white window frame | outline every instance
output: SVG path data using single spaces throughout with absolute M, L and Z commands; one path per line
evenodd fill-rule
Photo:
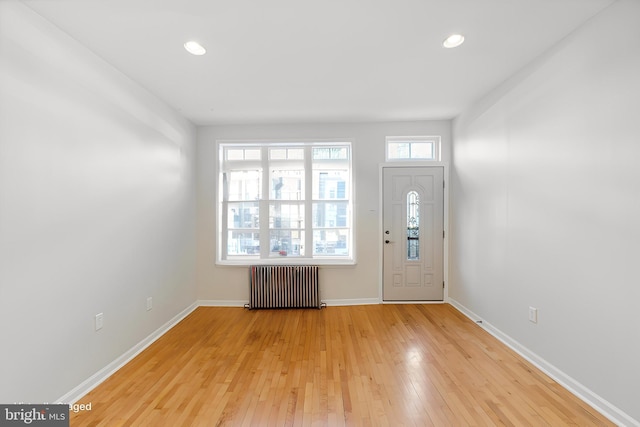
M 385 144 L 385 158 L 387 162 L 393 162 L 397 161 L 401 162 L 410 161 L 415 161 L 438 162 L 441 160 L 441 136 L 387 136 Z M 407 143 L 411 144 L 416 143 L 431 143 L 433 147 L 433 158 L 407 157 L 406 158 L 400 157 L 390 157 L 389 147 L 391 143 Z
M 323 139 L 321 140 L 220 140 L 216 141 L 218 159 L 217 164 L 217 176 L 218 180 L 216 202 L 216 215 L 217 219 L 216 230 L 217 239 L 216 246 L 216 263 L 223 265 L 287 264 L 292 265 L 310 264 L 321 265 L 352 265 L 356 263 L 354 208 L 355 204 L 355 186 L 353 168 L 353 142 L 349 139 Z M 246 160 L 246 166 L 259 166 L 262 171 L 262 194 L 258 201 L 260 211 L 258 231 L 268 234 L 270 230 L 268 210 L 270 200 L 269 187 L 269 172 L 270 166 L 269 149 L 280 148 L 294 148 L 301 147 L 305 149 L 304 164 L 305 177 L 304 182 L 304 206 L 305 256 L 284 256 L 280 257 L 270 256 L 269 246 L 265 247 L 261 238 L 260 253 L 252 255 L 227 255 L 228 221 L 227 200 L 224 200 L 223 175 L 225 171 L 223 163 L 224 148 L 259 148 L 261 152 L 261 160 Z M 312 148 L 334 147 L 348 147 L 349 184 L 346 190 L 349 196 L 347 200 L 347 225 L 339 228 L 348 229 L 347 244 L 349 251 L 347 255 L 313 255 L 313 231 L 318 229 L 313 226 L 313 203 L 327 202 L 327 199 L 317 200 L 313 198 L 313 164 L 322 160 L 312 160 Z M 270 165 L 277 164 L 279 160 L 274 160 Z

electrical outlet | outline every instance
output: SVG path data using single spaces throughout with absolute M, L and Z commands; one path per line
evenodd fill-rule
M 95 316 L 95 330 L 97 331 L 103 328 L 104 322 L 104 317 L 103 313 L 100 313 Z
M 146 310 L 149 311 L 152 309 L 153 305 L 152 297 L 148 297 L 146 301 Z
M 529 307 L 529 321 L 533 323 L 537 323 L 538 319 L 538 312 L 537 308 L 531 307 Z

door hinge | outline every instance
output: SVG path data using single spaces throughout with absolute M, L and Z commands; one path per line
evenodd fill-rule
M 445 283 L 443 280 L 443 290 L 445 287 Z
M 445 230 L 443 230 L 443 240 L 445 237 Z

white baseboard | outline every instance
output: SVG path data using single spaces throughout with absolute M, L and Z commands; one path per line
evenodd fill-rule
M 197 303 L 193 303 L 177 315 L 115 360 L 90 377 L 72 390 L 55 401 L 62 403 L 75 403 L 81 398 L 103 382 L 135 357 L 182 320 L 198 307 Z
M 195 303 L 199 306 L 208 307 L 242 307 L 250 301 L 247 300 L 199 300 Z
M 640 422 L 636 420 L 574 379 L 547 361 L 492 325 L 472 311 L 454 299 L 449 297 L 448 302 L 455 308 L 467 317 L 478 324 L 482 328 L 542 371 L 573 394 L 591 406 L 614 423 L 620 426 L 633 426 L 640 427 Z
M 581 384 L 486 321 L 454 299 L 449 298 L 448 302 L 460 312 L 475 322 L 482 319 L 481 327 L 575 395 L 618 425 L 640 427 L 640 423 L 624 412 L 596 394 Z M 248 301 L 240 300 L 198 300 L 184 310 L 118 358 L 83 382 L 72 390 L 55 401 L 62 403 L 74 403 L 108 378 L 182 320 L 199 306 L 218 307 L 243 307 Z M 324 300 L 327 306 L 346 306 L 380 304 L 380 300 L 376 298 L 367 298 L 363 299 L 346 299 Z
M 198 307 L 243 307 L 249 302 L 244 300 L 198 300 L 192 304 L 162 326 L 112 362 L 100 370 L 66 394 L 55 400 L 55 402 L 72 404 L 76 402 L 116 372 L 163 335 L 181 321 Z M 369 299 L 356 299 L 334 300 L 323 301 L 328 305 L 335 306 L 379 304 L 379 300 L 375 298 Z
M 363 305 L 380 304 L 380 300 L 377 298 L 366 298 L 364 299 L 337 299 L 321 300 L 328 306 L 342 306 Z M 247 300 L 198 300 L 197 302 L 198 306 L 217 307 L 243 307 L 250 302 Z
M 382 304 L 414 304 L 412 305 L 418 304 L 422 304 L 426 305 L 433 304 L 443 304 L 446 302 L 444 301 L 382 301 Z
M 380 304 L 380 300 L 377 298 L 363 298 L 361 299 L 335 299 L 321 300 L 328 306 L 346 306 L 365 305 Z

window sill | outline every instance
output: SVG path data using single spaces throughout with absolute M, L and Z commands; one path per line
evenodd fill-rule
M 217 260 L 215 265 L 228 266 L 239 266 L 244 267 L 252 265 L 309 265 L 332 266 L 351 266 L 356 265 L 356 261 L 353 259 L 321 258 L 322 259 L 283 257 L 282 258 L 241 260 Z

